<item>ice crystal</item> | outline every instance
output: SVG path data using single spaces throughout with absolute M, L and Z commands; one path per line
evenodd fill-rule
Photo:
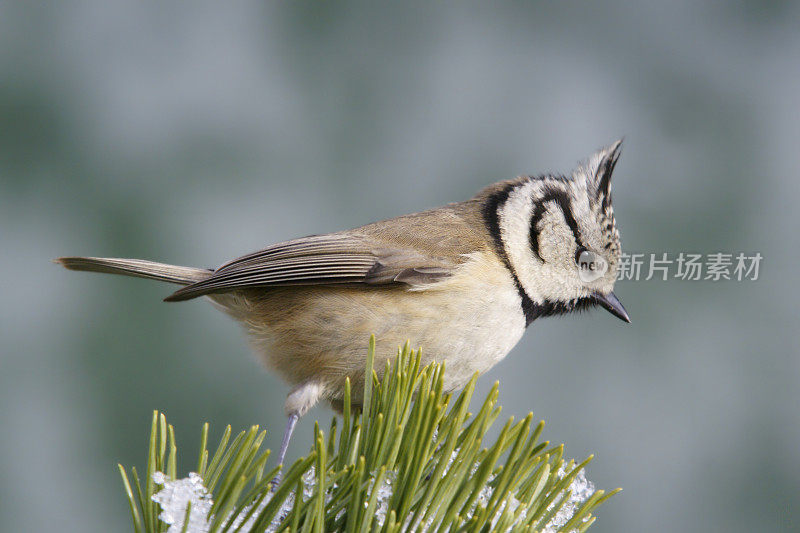
M 373 489 L 377 491 L 377 507 L 375 513 L 376 521 L 380 527 L 382 526 L 387 516 L 389 508 L 389 504 L 393 494 L 393 489 L 392 485 L 395 480 L 395 473 L 392 471 L 388 471 L 384 477 L 380 486 L 375 489 L 374 486 L 375 478 L 373 477 L 372 485 Z
M 570 498 L 563 502 L 556 513 L 543 529 L 542 533 L 554 533 L 571 519 L 582 503 L 586 501 L 595 492 L 595 486 L 585 477 L 585 472 L 582 468 L 573 479 L 568 489 L 570 493 Z M 480 507 L 486 507 L 493 496 L 494 488 L 492 484 L 496 476 L 492 475 L 487 480 L 486 484 L 480 491 L 473 506 L 465 514 L 464 519 L 468 521 Z M 500 505 L 492 521 L 493 528 L 507 507 L 510 513 L 515 513 L 521 504 L 514 494 L 508 494 Z M 524 522 L 527 514 L 526 509 L 521 509 L 513 524 L 517 525 Z M 452 453 L 445 470 L 449 470 L 457 457 L 459 450 L 455 449 Z M 557 474 L 558 478 L 562 479 L 567 473 L 562 465 Z M 476 463 L 471 470 L 473 476 L 480 464 Z M 428 523 L 421 528 L 424 531 L 429 529 L 432 524 Z M 551 511 L 556 504 L 554 501 L 546 510 Z
M 468 513 L 467 518 L 471 518 L 476 508 L 480 506 L 485 507 L 487 506 L 493 494 L 494 489 L 491 485 L 492 481 L 495 479 L 495 475 L 490 475 L 486 482 L 486 484 L 480 491 L 476 500 L 475 505 Z
M 570 498 L 562 504 L 560 508 L 543 530 L 543 533 L 554 533 L 570 520 L 582 503 L 586 501 L 595 491 L 594 484 L 586 479 L 585 472 L 582 468 L 573 479 L 569 487 L 570 494 Z M 563 478 L 566 473 L 563 465 L 558 472 L 558 477 Z M 551 510 L 554 503 L 547 509 Z
M 289 516 L 294 506 L 297 495 L 293 490 L 286 498 L 272 520 L 270 526 L 266 529 L 267 533 L 271 533 L 277 531 L 282 522 Z M 302 477 L 302 493 L 301 497 L 303 501 L 311 497 L 316 483 L 316 476 L 315 467 L 311 466 L 309 470 L 304 473 Z M 242 529 L 247 532 L 247 527 Z M 265 500 L 264 505 L 267 505 Z
M 302 476 L 303 488 L 303 495 L 304 499 L 308 499 L 313 495 L 314 489 L 316 485 L 316 473 L 315 466 L 312 465 Z
M 184 528 L 187 506 L 191 501 L 191 508 L 186 531 L 194 533 L 206 533 L 209 529 L 208 514 L 212 506 L 213 502 L 204 485 L 201 476 L 193 472 L 188 477 L 172 481 L 163 472 L 155 472 L 152 477 L 155 484 L 164 486 L 151 498 L 160 505 L 162 511 L 158 518 L 170 526 L 166 532 L 171 533 L 180 533 Z
M 257 518 L 270 499 L 268 495 L 258 506 L 245 523 L 244 520 L 253 508 L 252 504 L 245 507 L 239 515 L 237 515 L 229 529 L 235 531 L 239 530 L 244 532 L 251 531 L 255 523 Z M 267 531 L 274 531 L 274 528 L 278 528 L 276 523 L 273 527 L 272 524 Z
M 252 509 L 252 505 L 246 506 L 238 516 L 233 521 L 230 530 L 235 531 L 241 527 L 241 531 L 250 531 L 255 523 L 259 515 L 269 502 L 272 495 L 270 493 L 261 503 L 242 526 L 244 519 Z M 282 522 L 288 517 L 292 510 L 294 505 L 296 496 L 295 492 L 291 492 L 286 498 L 276 513 L 266 531 L 268 533 L 272 533 L 277 531 Z M 303 500 L 308 499 L 312 494 L 316 483 L 315 470 L 313 466 L 302 475 L 303 487 Z

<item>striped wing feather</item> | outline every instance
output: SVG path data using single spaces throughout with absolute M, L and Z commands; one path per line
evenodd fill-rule
M 466 254 L 484 249 L 490 241 L 481 219 L 479 202 L 464 202 L 429 211 L 407 215 L 343 232 L 307 237 L 281 243 L 231 261 L 216 269 L 210 277 L 185 287 L 168 297 L 168 301 L 184 300 L 207 294 L 246 288 L 309 285 L 367 284 L 372 285 L 398 284 L 415 285 L 428 284 L 449 276 L 458 265 L 465 261 Z
M 361 283 L 373 285 L 402 283 L 410 285 L 433 282 L 450 274 L 455 263 L 439 258 L 430 257 L 408 249 L 394 249 L 382 247 L 362 236 L 333 234 L 326 236 L 314 236 L 278 244 L 261 251 L 238 258 L 218 268 L 210 277 L 180 289 L 168 297 L 166 301 L 181 301 L 208 294 L 248 288 L 296 285 L 331 285 Z

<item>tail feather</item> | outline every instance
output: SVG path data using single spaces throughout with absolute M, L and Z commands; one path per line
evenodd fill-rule
M 71 270 L 107 273 L 152 279 L 186 285 L 200 281 L 210 276 L 213 271 L 206 269 L 165 264 L 139 259 L 106 258 L 84 257 L 61 257 L 54 261 Z

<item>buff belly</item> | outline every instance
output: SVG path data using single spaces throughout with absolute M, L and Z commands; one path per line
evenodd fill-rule
M 360 402 L 368 340 L 373 333 L 376 337 L 376 370 L 382 371 L 386 361 L 396 355 L 398 348 L 408 341 L 414 349 L 421 348 L 423 362 L 446 361 L 445 389 L 451 391 L 461 387 L 476 373 L 485 372 L 504 357 L 520 339 L 525 329 L 525 320 L 520 305 L 520 298 L 512 279 L 502 264 L 485 254 L 474 254 L 452 277 L 426 286 L 410 287 L 405 285 L 342 287 L 328 286 L 275 288 L 267 290 L 256 289 L 211 297 L 218 305 L 242 323 L 250 334 L 255 348 L 268 367 L 296 386 L 314 383 L 319 387 L 319 396 L 335 403 L 342 398 L 345 378 L 350 378 L 353 401 Z

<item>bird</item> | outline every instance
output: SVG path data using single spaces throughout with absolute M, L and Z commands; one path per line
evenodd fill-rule
M 568 174 L 526 175 L 492 184 L 468 200 L 347 230 L 285 241 L 228 262 L 215 269 L 179 266 L 138 259 L 83 257 L 61 257 L 55 260 L 67 269 L 118 274 L 164 281 L 183 286 L 164 299 L 170 303 L 204 297 L 243 325 L 263 363 L 292 386 L 283 407 L 287 420 L 277 460 L 282 465 L 296 423 L 313 405 L 326 400 L 335 410 L 342 411 L 346 379 L 352 383 L 351 404 L 358 409 L 362 400 L 367 339 L 376 337 L 375 369 L 382 369 L 400 345 L 421 346 L 423 362 L 446 361 L 444 388 L 449 392 L 462 388 L 474 375 L 486 372 L 508 354 L 535 320 L 600 306 L 627 323 L 631 318 L 613 291 L 621 256 L 621 246 L 612 206 L 611 177 L 621 152 L 621 139 L 595 152 Z

